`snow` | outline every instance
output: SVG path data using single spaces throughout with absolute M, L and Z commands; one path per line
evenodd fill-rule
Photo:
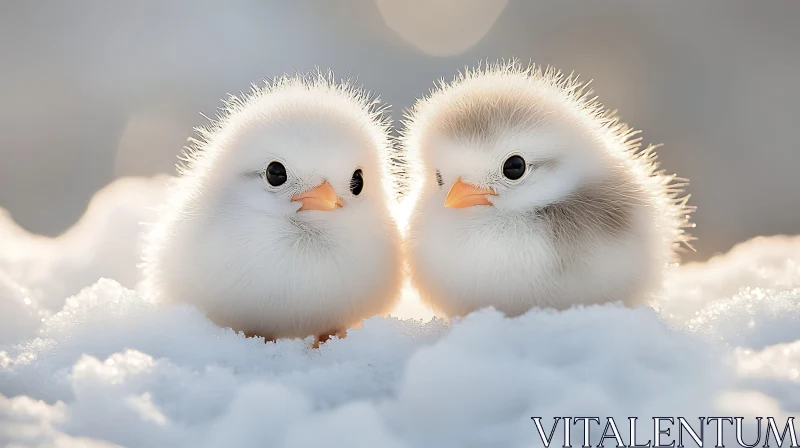
M 169 177 L 158 176 L 153 178 L 121 178 L 108 185 L 92 198 L 85 213 L 75 225 L 62 235 L 52 238 L 32 234 L 16 225 L 6 211 L 0 208 L 0 284 L 0 293 L 17 285 L 28 288 L 27 297 L 35 303 L 34 308 L 44 311 L 60 310 L 65 299 L 102 277 L 114 278 L 125 286 L 134 287 L 138 279 L 137 264 L 140 258 L 142 222 L 151 222 L 155 219 L 157 206 L 161 203 Z
M 667 416 L 750 415 L 784 417 L 800 410 L 800 237 L 757 238 L 707 262 L 683 265 L 672 272 L 665 295 L 648 307 L 629 309 L 613 304 L 558 311 L 535 310 L 512 320 L 487 309 L 453 322 L 433 317 L 410 293 L 391 318 L 373 317 L 342 339 L 333 339 L 318 349 L 310 349 L 310 341 L 284 340 L 269 344 L 214 325 L 191 306 L 158 307 L 136 293 L 139 222 L 152 219 L 167 179 L 127 179 L 115 182 L 96 196 L 81 221 L 63 236 L 52 239 L 26 234 L 4 214 L 0 219 L 0 446 L 158 446 L 380 447 L 541 446 L 531 416 L 541 416 L 547 430 L 554 416 L 613 416 L 624 421 L 629 416 Z

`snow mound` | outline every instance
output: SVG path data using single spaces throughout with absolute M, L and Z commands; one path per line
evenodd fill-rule
M 151 222 L 155 219 L 157 207 L 162 203 L 165 189 L 171 177 L 158 176 L 151 178 L 141 178 L 133 177 L 117 179 L 94 195 L 81 219 L 65 233 L 55 238 L 50 238 L 30 233 L 18 226 L 6 211 L 0 208 L 0 269 L 8 279 L 28 289 L 28 298 L 44 311 L 57 312 L 63 307 L 64 300 L 102 277 L 113 278 L 128 287 L 135 287 L 139 279 L 137 265 L 140 259 L 142 222 Z
M 334 339 L 313 350 L 309 340 L 282 340 L 271 344 L 216 326 L 190 305 L 160 307 L 146 301 L 136 292 L 139 222 L 149 220 L 162 195 L 164 179 L 127 179 L 98 194 L 83 219 L 62 237 L 48 239 L 28 234 L 0 216 L 0 378 L 0 446 L 291 447 L 503 447 L 542 446 L 531 417 L 540 416 L 548 429 L 554 416 L 612 416 L 623 422 L 629 417 L 735 415 L 777 417 L 800 414 L 800 237 L 757 238 L 713 259 L 676 268 L 668 280 L 666 293 L 649 307 L 630 309 L 613 304 L 558 311 L 536 309 L 511 320 L 488 308 L 452 322 L 435 318 L 410 293 L 401 317 L 373 317 L 342 339 Z
M 691 335 L 671 330 L 653 310 L 645 307 L 633 310 L 611 305 L 561 311 L 537 310 L 511 320 L 490 309 L 475 313 L 451 325 L 437 319 L 426 322 L 373 317 L 342 340 L 333 340 L 314 351 L 308 341 L 290 340 L 266 343 L 215 326 L 190 306 L 156 307 L 112 280 L 102 280 L 67 300 L 64 309 L 45 321 L 41 338 L 4 348 L 0 360 L 0 393 L 11 398 L 12 418 L 25 419 L 38 430 L 36 438 L 23 442 L 52 443 L 54 437 L 84 437 L 129 446 L 348 446 L 458 446 L 471 441 L 511 446 L 536 442 L 529 417 L 593 412 L 602 415 L 690 414 L 700 412 L 728 379 L 713 349 Z
M 800 340 L 800 288 L 778 293 L 758 288 L 744 288 L 741 292 L 728 299 L 714 300 L 687 322 L 688 329 L 713 335 L 733 346 L 761 349 L 782 342 Z
M 738 245 L 726 254 L 716 256 L 703 263 L 688 263 L 675 270 L 666 283 L 666 292 L 663 298 L 654 304 L 667 318 L 677 322 L 683 322 L 691 318 L 713 300 L 728 300 L 745 288 L 777 292 L 790 290 L 800 287 L 800 236 L 786 236 L 758 237 Z

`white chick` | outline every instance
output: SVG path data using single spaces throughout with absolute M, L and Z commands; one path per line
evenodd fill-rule
M 364 92 L 320 75 L 313 77 L 284 77 L 241 97 L 230 97 L 216 123 L 198 130 L 201 137 L 184 153 L 184 161 L 162 215 L 147 237 L 143 267 L 143 289 L 150 299 L 164 303 L 189 303 L 201 308 L 214 323 L 268 339 L 314 336 L 323 341 L 368 317 L 388 312 L 399 296 L 402 278 L 399 230 L 389 211 L 391 147 L 384 110 Z
M 537 307 L 567 308 L 573 305 L 620 301 L 632 306 L 645 302 L 661 286 L 664 269 L 676 260 L 676 250 L 690 239 L 683 229 L 690 226 L 682 181 L 658 171 L 653 147 L 642 149 L 635 133 L 599 104 L 576 78 L 551 70 L 510 63 L 500 63 L 460 75 L 450 84 L 444 84 L 416 104 L 408 117 L 402 139 L 413 189 L 408 195 L 413 206 L 409 220 L 407 249 L 412 281 L 427 304 L 449 316 L 460 316 L 489 305 L 511 317 Z

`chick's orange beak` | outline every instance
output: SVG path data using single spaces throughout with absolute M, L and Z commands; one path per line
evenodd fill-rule
M 497 196 L 497 194 L 492 188 L 484 189 L 462 182 L 460 177 L 452 186 L 445 201 L 445 207 L 452 208 L 464 208 L 476 205 L 493 205 L 487 200 L 487 195 Z
M 330 211 L 343 206 L 342 202 L 331 185 L 326 181 L 315 188 L 309 191 L 297 194 L 291 198 L 291 202 L 301 201 L 303 206 L 297 211 L 308 210 Z

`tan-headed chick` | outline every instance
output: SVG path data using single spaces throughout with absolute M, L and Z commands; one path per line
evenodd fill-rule
M 410 174 L 410 201 L 416 201 L 411 212 L 408 231 L 408 258 L 414 283 L 426 303 L 449 316 L 459 316 L 489 305 L 513 317 L 536 307 L 568 308 L 572 305 L 619 301 L 631 306 L 643 303 L 660 287 L 665 268 L 676 260 L 676 250 L 690 239 L 683 229 L 689 226 L 687 199 L 678 180 L 657 170 L 654 147 L 641 149 L 637 134 L 604 109 L 576 79 L 551 69 L 523 67 L 514 62 L 497 64 L 460 75 L 450 84 L 443 83 L 427 97 L 418 101 L 408 117 L 402 141 Z

